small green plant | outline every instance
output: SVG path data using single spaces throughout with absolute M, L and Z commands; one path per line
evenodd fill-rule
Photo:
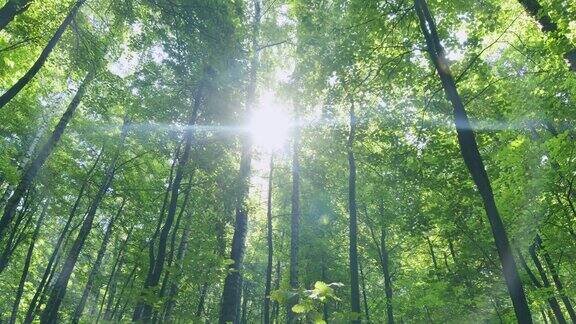
M 330 301 L 340 301 L 340 300 L 335 293 L 335 289 L 344 286 L 342 283 L 327 283 L 320 281 L 316 281 L 313 289 L 307 290 L 298 290 L 298 291 L 283 289 L 276 290 L 271 292 L 270 298 L 282 304 L 286 304 L 293 299 L 297 299 L 299 302 L 292 307 L 292 311 L 297 315 L 298 319 L 305 319 L 312 323 L 318 324 L 327 323 L 323 320 L 322 311 L 322 307 Z

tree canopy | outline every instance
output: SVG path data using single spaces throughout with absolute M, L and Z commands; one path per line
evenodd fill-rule
M 114 323 L 118 322 L 185 323 L 576 323 L 576 145 L 576 4 L 567 0 L 378 0 L 64 0 L 0 0 L 0 323 Z

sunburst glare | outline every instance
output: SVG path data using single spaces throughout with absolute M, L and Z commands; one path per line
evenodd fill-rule
M 290 125 L 290 118 L 287 113 L 285 105 L 278 101 L 277 97 L 271 92 L 264 92 L 261 97 L 259 108 L 253 112 L 248 126 L 248 130 L 251 135 L 253 143 L 258 147 L 267 151 L 276 151 L 281 149 L 286 142 L 289 135 Z

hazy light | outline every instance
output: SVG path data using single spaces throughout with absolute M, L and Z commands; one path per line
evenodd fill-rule
M 275 99 L 273 93 L 263 93 L 260 104 L 261 108 L 253 112 L 248 126 L 248 130 L 252 137 L 253 142 L 256 146 L 269 151 L 280 150 L 285 143 L 289 135 L 290 125 L 291 120 L 286 111 Z

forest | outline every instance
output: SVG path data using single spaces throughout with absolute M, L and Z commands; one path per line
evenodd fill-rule
M 576 2 L 569 0 L 0 0 L 0 323 L 319 323 L 576 323 Z

